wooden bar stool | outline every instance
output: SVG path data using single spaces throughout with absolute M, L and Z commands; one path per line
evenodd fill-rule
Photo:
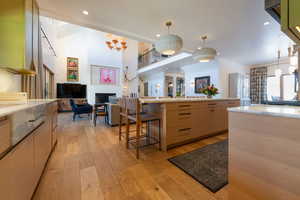
M 119 141 L 123 140 L 122 139 L 122 134 L 127 132 L 127 130 L 124 132 L 122 132 L 122 128 L 124 120 L 125 118 L 126 124 L 128 120 L 127 119 L 127 115 L 126 111 L 127 113 L 126 104 L 126 99 L 125 97 L 121 97 L 123 98 L 119 99 L 118 104 L 120 108 L 120 112 L 119 127 Z M 127 126 L 126 127 L 127 129 Z
M 129 143 L 133 145 L 136 149 L 136 156 L 138 160 L 139 158 L 139 151 L 141 147 L 143 147 L 151 145 L 159 144 L 159 149 L 161 149 L 161 122 L 160 117 L 154 114 L 146 112 L 142 112 L 141 106 L 140 102 L 138 98 L 127 98 L 125 99 L 126 111 L 125 110 L 126 118 L 126 144 L 127 148 L 129 147 Z M 153 136 L 151 130 L 150 132 L 150 128 L 151 122 L 155 122 L 153 121 L 158 121 L 158 135 L 157 137 Z M 131 136 L 129 135 L 130 131 L 130 127 L 131 123 L 135 123 L 136 125 L 136 136 Z M 146 122 L 146 132 L 144 135 L 143 130 L 143 124 L 145 124 Z M 145 140 L 145 144 L 141 144 L 141 140 Z

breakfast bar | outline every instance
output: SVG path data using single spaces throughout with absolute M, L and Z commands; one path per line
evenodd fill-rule
M 156 113 L 160 116 L 162 121 L 161 130 L 162 135 L 161 136 L 162 150 L 165 151 L 170 148 L 187 143 L 224 132 L 228 130 L 228 117 L 227 108 L 240 106 L 240 100 L 227 98 L 226 99 L 216 98 L 209 99 L 207 98 L 161 98 L 159 99 L 142 99 L 140 100 L 142 104 L 147 104 L 149 111 Z

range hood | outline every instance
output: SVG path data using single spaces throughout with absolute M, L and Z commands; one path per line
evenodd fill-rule
M 289 36 L 295 43 L 300 44 L 300 0 L 265 0 L 265 9 L 277 22 L 281 24 L 281 30 Z

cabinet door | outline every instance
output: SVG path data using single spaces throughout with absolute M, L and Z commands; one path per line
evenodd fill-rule
M 25 39 L 26 37 L 25 44 L 25 69 L 30 70 L 32 70 L 33 60 L 33 0 L 25 0 Z
M 290 10 L 289 16 L 290 24 L 290 28 L 297 37 L 298 38 L 298 42 L 300 45 L 300 1 L 298 0 L 289 0 L 289 12 Z
M 35 163 L 34 161 L 35 167 L 35 177 L 36 181 L 38 181 L 41 175 L 45 165 L 48 157 L 51 151 L 51 136 L 50 132 L 49 123 L 45 122 L 47 123 L 42 124 L 34 133 L 34 138 L 35 158 Z
M 34 172 L 35 174 L 34 161 L 34 146 L 33 135 L 30 135 L 17 146 L 16 147 L 11 153 L 11 163 L 12 183 L 11 187 L 12 191 L 12 199 L 15 200 L 30 200 L 36 186 L 35 181 Z
M 12 180 L 13 174 L 11 160 L 11 154 L 9 154 L 4 157 L 4 158 L 0 160 L 0 191 L 1 199 L 10 200 L 12 200 L 12 196 L 11 196 L 13 192 L 12 184 Z
M 33 3 L 33 62 L 34 68 L 36 72 L 38 71 L 39 61 L 39 34 L 40 30 L 39 15 L 39 9 L 36 1 L 34 0 Z

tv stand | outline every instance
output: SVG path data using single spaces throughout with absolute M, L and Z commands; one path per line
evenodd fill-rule
M 75 104 L 83 104 L 87 103 L 87 99 L 85 98 L 61 98 L 57 99 L 58 101 L 58 112 L 71 112 L 72 110 L 70 103 L 70 99 L 73 99 L 75 102 Z

